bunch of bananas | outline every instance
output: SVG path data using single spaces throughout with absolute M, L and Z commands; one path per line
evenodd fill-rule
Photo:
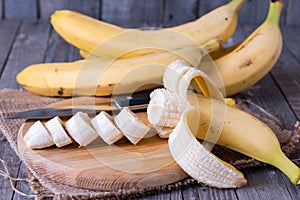
M 67 63 L 57 63 L 37 64 L 28 67 L 18 74 L 17 80 L 24 88 L 33 93 L 41 95 L 50 96 L 92 95 L 101 96 L 111 95 L 117 85 L 121 93 L 132 92 L 133 85 L 140 85 L 135 90 L 151 89 L 162 84 L 162 77 L 165 67 L 171 62 L 178 59 L 185 60 L 195 67 L 201 68 L 199 61 L 205 49 L 208 53 L 214 51 L 214 61 L 223 84 L 224 91 L 227 96 L 237 93 L 251 86 L 263 77 L 275 64 L 280 54 L 282 47 L 282 38 L 279 26 L 279 21 L 282 5 L 282 1 L 271 1 L 268 15 L 265 21 L 246 39 L 228 50 L 220 49 L 216 41 L 227 41 L 236 30 L 238 12 L 245 0 L 232 0 L 231 2 L 216 9 L 192 22 L 170 28 L 155 30 L 144 30 L 126 29 L 103 22 L 75 12 L 63 10 L 55 12 L 50 19 L 55 30 L 68 42 L 78 48 L 85 58 L 89 53 L 88 59 Z M 208 45 L 199 51 L 199 44 L 202 48 L 204 44 Z M 209 69 L 201 69 L 210 75 Z
M 245 0 L 233 0 L 227 4 L 220 7 L 192 22 L 169 28 L 154 30 L 144 30 L 128 29 L 109 24 L 72 11 L 56 11 L 51 18 L 51 22 L 55 30 L 68 42 L 78 48 L 84 59 L 68 63 L 57 63 L 37 64 L 28 67 L 18 74 L 17 80 L 24 88 L 33 93 L 48 96 L 92 95 L 103 96 L 155 88 L 164 84 L 166 89 L 157 89 L 151 95 L 151 100 L 147 112 L 149 121 L 163 139 L 170 137 L 169 142 L 170 152 L 179 165 L 190 175 L 199 181 L 211 186 L 223 188 L 243 186 L 246 182 L 242 174 L 233 167 L 214 156 L 198 143 L 192 132 L 200 139 L 204 139 L 227 147 L 277 167 L 285 173 L 293 183 L 299 182 L 300 174 L 300 169 L 294 164 L 282 153 L 277 139 L 268 127 L 252 116 L 230 106 L 224 106 L 222 97 L 235 94 L 253 85 L 272 69 L 279 57 L 282 49 L 282 39 L 279 23 L 282 6 L 282 0 L 271 0 L 268 15 L 263 23 L 250 35 L 243 41 L 225 50 L 220 43 L 226 42 L 236 30 L 238 12 Z M 223 117 L 224 121 L 215 120 L 211 126 L 209 120 L 213 117 L 212 104 L 217 108 L 226 108 L 226 113 Z M 110 144 L 121 137 L 120 132 L 107 133 L 102 131 L 102 137 Z M 187 88 L 193 78 L 203 95 L 187 94 Z M 104 119 L 109 125 L 111 121 L 109 116 L 101 114 L 101 121 L 93 120 L 94 128 L 99 131 Z M 216 70 L 207 67 L 202 59 L 210 52 Z M 205 132 L 220 132 L 219 138 L 206 138 Z M 28 133 L 26 138 L 28 146 L 41 147 L 46 146 L 28 142 L 32 134 Z M 121 112 L 122 116 L 118 118 L 122 123 L 130 118 L 129 114 Z M 56 143 L 48 134 L 45 144 L 50 145 Z M 131 138 L 130 141 L 135 144 L 142 138 L 142 133 L 141 137 Z M 65 138 L 58 146 L 68 144 L 71 139 Z M 192 124 L 199 116 L 200 112 L 202 118 L 198 123 Z M 69 122 L 70 126 L 68 131 L 73 132 L 72 128 L 76 123 Z M 127 129 L 131 132 L 137 129 L 129 127 L 123 132 L 124 136 Z M 210 96 L 214 98 L 213 103 L 204 96 Z M 88 142 L 77 141 L 80 145 L 85 146 Z M 72 135 L 75 140 L 78 134 L 85 134 L 80 132 Z M 200 106 L 199 111 L 190 108 Z M 115 138 L 105 138 L 115 134 Z M 219 85 L 215 79 L 221 80 Z

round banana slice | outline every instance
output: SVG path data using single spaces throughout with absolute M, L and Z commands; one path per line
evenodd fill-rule
M 114 143 L 123 137 L 123 135 L 121 131 L 117 128 L 113 121 L 112 117 L 107 113 L 103 111 L 101 112 L 91 120 L 91 123 L 94 128 L 102 139 L 108 144 L 110 145 Z
M 62 147 L 72 143 L 72 140 L 68 135 L 65 130 L 63 126 L 63 123 L 60 118 L 56 116 L 56 117 L 53 118 L 45 123 L 45 126 L 52 137 L 54 142 L 57 147 Z
M 24 137 L 25 144 L 30 148 L 35 149 L 40 149 L 48 147 L 53 145 L 54 144 L 53 140 L 51 136 L 47 130 L 44 126 L 40 121 L 36 121 L 28 130 Z
M 133 144 L 137 144 L 150 130 L 150 127 L 149 127 L 143 122 L 135 116 L 135 115 L 129 108 L 125 107 L 126 108 L 123 108 L 119 114 L 114 117 L 114 121 L 117 126 L 127 139 L 128 138 Z
M 157 89 L 153 91 L 150 95 L 150 101 L 147 110 L 148 121 L 154 126 L 159 127 L 175 127 L 178 122 L 180 118 L 181 112 L 181 105 L 176 93 L 171 92 L 165 89 L 161 88 L 162 89 Z
M 95 140 L 98 136 L 98 135 L 95 130 L 94 130 L 90 124 L 91 119 L 89 117 L 86 113 L 80 112 L 78 112 L 65 123 L 65 127 L 68 132 L 73 139 L 81 146 L 86 146 Z

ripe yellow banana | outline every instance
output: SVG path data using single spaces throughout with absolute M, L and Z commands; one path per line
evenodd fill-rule
M 279 22 L 282 6 L 283 4 L 281 0 L 271 1 L 268 15 L 264 23 L 261 25 L 248 37 L 231 52 L 215 60 L 215 63 L 218 68 L 224 83 L 226 94 L 226 96 L 232 95 L 241 91 L 251 86 L 261 79 L 264 75 L 270 71 L 277 61 L 280 55 L 282 48 L 282 35 L 279 26 Z M 201 69 L 209 74 L 209 69 Z
M 158 89 L 151 93 L 151 100 L 147 110 L 149 122 L 155 126 L 163 126 L 159 121 L 164 122 L 168 121 L 170 116 L 172 116 L 172 124 L 167 122 L 165 128 L 171 133 L 171 125 L 177 129 L 175 134 L 179 134 L 177 126 L 185 120 L 187 125 L 191 126 L 197 138 L 207 140 L 229 148 L 258 160 L 275 166 L 288 176 L 292 183 L 299 184 L 300 174 L 300 169 L 291 161 L 287 158 L 281 150 L 279 143 L 274 133 L 263 123 L 251 115 L 231 106 L 226 105 L 222 100 L 208 98 L 198 94 L 189 93 L 185 98 L 186 92 L 183 90 L 178 90 L 175 94 L 164 89 Z M 194 111 L 187 114 L 184 104 L 178 104 L 178 100 L 183 98 L 186 99 L 185 104 L 189 104 L 193 107 Z M 163 95 L 170 96 L 163 107 L 158 103 Z M 223 125 L 220 136 L 217 132 L 220 129 L 220 121 Z M 186 83 L 183 77 L 188 75 L 186 74 L 182 75 L 182 79 L 178 82 L 184 81 Z M 200 77 L 196 73 L 193 77 L 194 78 Z M 215 134 L 206 135 L 210 132 L 215 132 Z M 217 120 L 213 120 L 216 115 L 218 115 Z M 163 80 L 169 80 L 166 76 Z M 170 105 L 172 105 L 172 109 L 168 109 Z M 174 108 L 176 105 L 182 108 Z M 215 108 L 217 112 L 212 112 Z M 166 73 L 164 75 L 171 76 Z M 181 127 L 186 125 L 180 125 Z M 173 133 L 169 136 L 171 137 Z
M 199 66 L 202 56 L 220 47 L 220 42 L 218 38 L 205 43 L 203 47 L 187 47 L 170 52 L 161 52 L 127 59 L 111 60 L 98 59 L 84 60 L 68 63 L 56 63 L 38 64 L 27 67 L 17 75 L 17 80 L 24 88 L 33 93 L 41 95 L 52 96 L 92 95 L 103 96 L 119 93 L 130 93 L 134 91 L 140 91 L 146 89 L 154 88 L 162 84 L 162 77 L 166 67 L 170 63 L 179 59 L 183 59 L 194 66 Z
M 126 29 L 101 21 L 92 18 L 78 13 L 66 10 L 56 11 L 51 17 L 51 22 L 55 30 L 69 43 L 82 50 L 93 54 L 100 57 L 111 58 L 115 59 L 119 57 L 124 58 L 139 56 L 163 50 L 173 50 L 193 44 L 201 44 L 213 38 L 222 38 L 225 42 L 234 33 L 237 25 L 237 15 L 240 8 L 245 0 L 233 0 L 227 4 L 216 9 L 192 22 L 170 28 L 155 30 L 142 30 Z

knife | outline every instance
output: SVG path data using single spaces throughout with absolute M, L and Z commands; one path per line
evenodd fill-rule
M 150 91 L 146 91 L 142 92 L 138 92 L 131 94 L 125 94 L 112 96 L 111 98 L 105 97 L 79 97 L 71 99 L 65 101 L 65 105 L 61 105 L 58 107 L 49 107 L 43 108 L 24 111 L 10 116 L 5 119 L 19 119 L 23 118 L 32 119 L 46 119 L 51 118 L 56 116 L 63 117 L 74 115 L 77 112 L 94 113 L 98 113 L 102 111 L 109 111 L 109 112 L 121 110 L 123 107 L 127 107 L 132 110 L 139 111 L 144 111 L 147 107 L 150 100 Z

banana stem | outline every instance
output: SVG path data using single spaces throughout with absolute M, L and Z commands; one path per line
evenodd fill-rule
M 275 25 L 279 24 L 281 12 L 283 6 L 283 2 L 280 0 L 270 0 L 270 6 L 266 22 L 267 23 Z
M 295 165 L 292 161 L 287 158 L 286 155 L 281 152 L 279 156 L 277 155 L 274 161 L 273 165 L 281 170 L 290 180 L 293 184 L 299 184 L 300 178 L 300 171 L 299 167 Z

